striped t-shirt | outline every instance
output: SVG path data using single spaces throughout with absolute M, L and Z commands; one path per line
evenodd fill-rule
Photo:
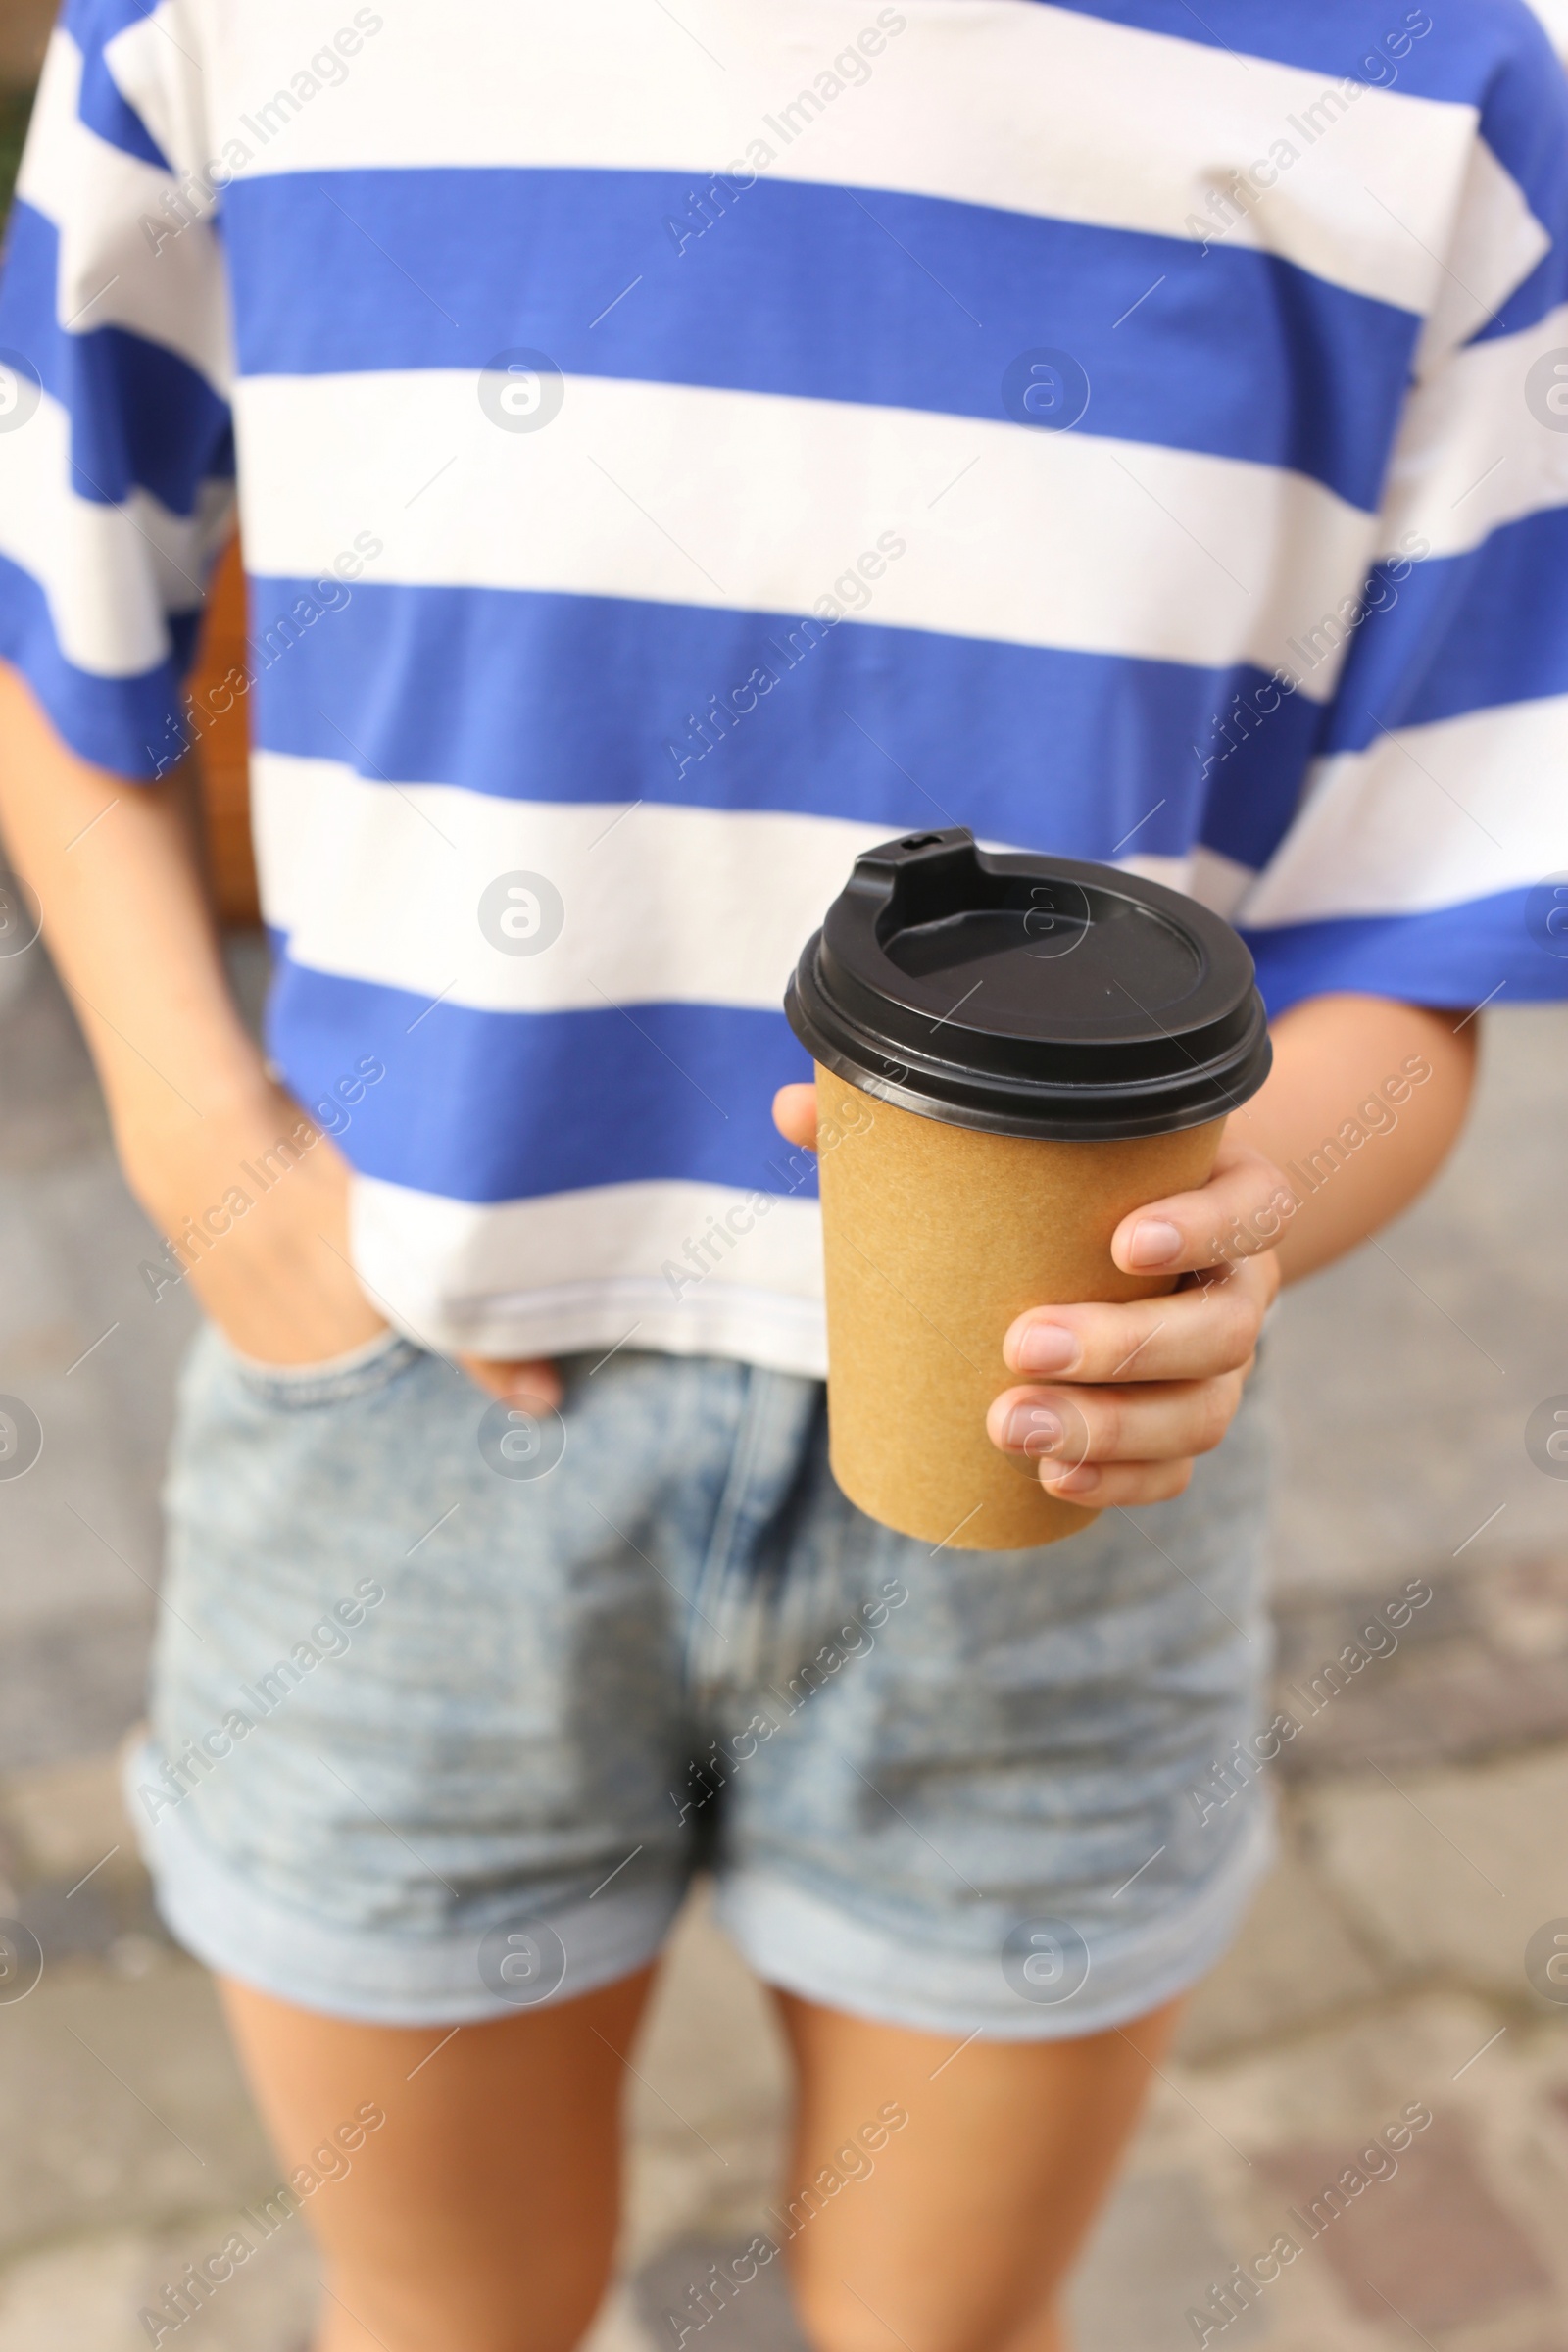
M 263 905 L 276 944 L 270 1051 L 355 1168 L 354 1249 L 367 1285 L 418 1339 L 495 1352 L 647 1347 L 821 1369 L 819 1237 L 809 1169 L 771 1131 L 770 1095 L 808 1067 L 779 1011 L 788 969 L 861 848 L 906 829 L 963 823 L 988 843 L 1119 862 L 1186 887 L 1239 922 L 1272 1007 L 1339 988 L 1464 1006 L 1563 994 L 1568 969 L 1568 96 L 1544 32 L 1516 0 L 466 0 L 71 1 L 50 54 L 12 220 L 0 325 L 0 640 L 79 752 L 128 778 L 158 774 L 209 715 L 180 702 L 204 583 L 238 507 L 251 599 L 251 663 L 220 691 L 248 701 Z

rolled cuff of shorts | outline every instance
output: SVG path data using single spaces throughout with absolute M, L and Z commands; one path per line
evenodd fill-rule
M 831 1902 L 778 1875 L 742 1871 L 719 1884 L 715 1908 L 720 1923 L 761 1980 L 817 2003 L 884 2024 L 966 2039 L 1027 2040 L 1082 2037 L 1126 2024 L 1189 1990 L 1217 1963 L 1237 1935 L 1257 1886 L 1274 1862 L 1277 1846 L 1272 1809 L 1258 1801 L 1214 1876 L 1168 1909 L 1130 1928 L 1088 1936 L 1089 1969 L 1079 1988 L 1060 2002 L 1026 1997 L 1009 1984 L 999 1950 L 939 1948 L 932 1942 L 930 1918 L 911 1922 L 907 1935 L 858 1920 L 847 1905 Z
M 159 1912 L 176 1941 L 213 1971 L 302 2008 L 353 2022 L 409 2026 L 461 2025 L 498 2019 L 581 1996 L 648 1965 L 662 1948 L 686 1888 L 676 1875 L 554 1905 L 545 1900 L 525 1915 L 488 1908 L 443 1934 L 414 1937 L 379 1928 L 353 1928 L 311 1918 L 258 1890 L 203 1839 L 184 1807 L 172 1807 L 150 1825 L 136 1807 L 137 1785 L 157 1774 L 162 1757 L 149 1743 L 128 1751 L 122 1766 L 124 1796 L 154 1886 Z M 480 1940 L 491 1931 L 537 1924 L 551 1928 L 564 1948 L 565 1970 L 558 1985 L 534 2003 L 492 1992 L 479 1975 Z

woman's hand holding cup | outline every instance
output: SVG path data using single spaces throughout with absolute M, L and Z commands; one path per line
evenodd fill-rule
M 1197 1457 L 1218 1446 L 1234 1416 L 1254 1361 L 1259 1329 L 1282 1281 L 1273 1246 L 1295 1205 L 1290 1185 L 1274 1163 L 1230 1136 L 1222 1138 L 1211 1178 L 1203 1187 L 1150 1203 L 1124 1217 L 1111 1242 L 1112 1259 L 1127 1273 L 1183 1276 L 1175 1292 L 1126 1303 L 1041 1304 L 1014 1319 L 1004 1340 L 1004 1360 L 1024 1381 L 996 1396 L 987 1417 L 988 1434 L 1001 1450 L 1037 1464 L 1041 1483 L 1054 1494 L 1097 1507 L 1159 1502 L 1185 1491 Z M 774 1120 L 789 1142 L 814 1149 L 817 1129 L 814 1088 L 798 1084 L 778 1091 Z
M 987 1416 L 988 1435 L 1003 1451 L 1038 1461 L 1041 1481 L 1053 1494 L 1098 1507 L 1160 1502 L 1185 1491 L 1197 1456 L 1217 1446 L 1230 1424 L 1254 1362 L 1260 1325 L 1282 1282 L 1274 1247 L 1293 1197 L 1284 1175 L 1262 1155 L 1224 1137 L 1207 1185 L 1147 1205 L 1123 1218 L 1112 1241 L 1113 1261 L 1127 1273 L 1183 1275 L 1175 1292 L 1126 1303 L 1042 1305 L 1016 1317 L 1003 1341 L 1004 1360 L 1025 1382 L 999 1394 Z

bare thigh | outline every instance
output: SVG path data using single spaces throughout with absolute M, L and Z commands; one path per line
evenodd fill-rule
M 319 2179 L 302 2213 L 324 2257 L 325 2304 L 318 2352 L 570 2352 L 589 2327 L 612 2266 L 619 2204 L 620 2122 L 625 2067 L 653 1980 L 651 1969 L 581 1999 L 457 2032 L 356 2025 L 295 2008 L 228 1981 L 221 1987 L 230 2025 L 286 2180 L 301 2165 Z M 1174 2003 L 1119 2032 L 1047 2044 L 976 2041 L 956 2053 L 951 2039 L 879 2025 L 780 1994 L 799 2082 L 792 2149 L 778 2209 L 792 2232 L 787 2251 L 804 2328 L 821 2352 L 1065 2352 L 1055 2298 L 1113 2175 L 1177 2015 Z
M 780 2207 L 792 2231 L 787 2254 L 803 2324 L 817 2352 L 1064 2352 L 1056 2296 L 1113 2176 L 1179 2011 L 1175 2001 L 1123 2029 L 1069 2041 L 968 2043 L 872 2023 L 782 1994 L 779 2005 L 797 2065 L 798 2102 L 790 2175 Z
M 450 2029 L 363 2026 L 301 2010 L 228 1981 L 221 1987 L 231 2030 L 286 2178 L 301 2165 L 323 2177 L 304 2201 L 304 2215 L 324 2257 L 325 2303 L 317 2352 L 566 2352 L 587 2329 L 611 2270 L 618 2216 L 620 2104 L 628 2052 L 654 1974 L 648 1969 L 582 1998 L 501 2021 Z M 369 2130 L 356 2120 L 368 2108 L 385 2119 Z

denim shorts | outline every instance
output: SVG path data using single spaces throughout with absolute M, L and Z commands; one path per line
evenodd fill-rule
M 584 1994 L 654 1958 L 696 1870 L 712 1873 L 720 1921 L 761 1980 L 861 2017 L 956 2036 L 1070 2037 L 1125 2022 L 1195 1983 L 1223 1952 L 1272 1853 L 1264 1777 L 1234 1762 L 1251 1751 L 1270 1655 L 1259 1575 L 1266 1477 L 1261 1406 L 1255 1393 L 1180 1500 L 1102 1517 L 1056 1546 L 1004 1553 L 958 1552 L 891 1534 L 855 1510 L 832 1481 L 821 1384 L 733 1361 L 633 1353 L 566 1360 L 560 1415 L 492 1404 L 454 1367 L 392 1332 L 329 1365 L 283 1371 L 246 1362 L 209 1327 L 187 1362 L 167 1494 L 171 1540 L 148 1740 L 127 1759 L 126 1791 L 168 1925 L 211 1967 L 298 2005 L 349 2019 L 440 2026 Z

